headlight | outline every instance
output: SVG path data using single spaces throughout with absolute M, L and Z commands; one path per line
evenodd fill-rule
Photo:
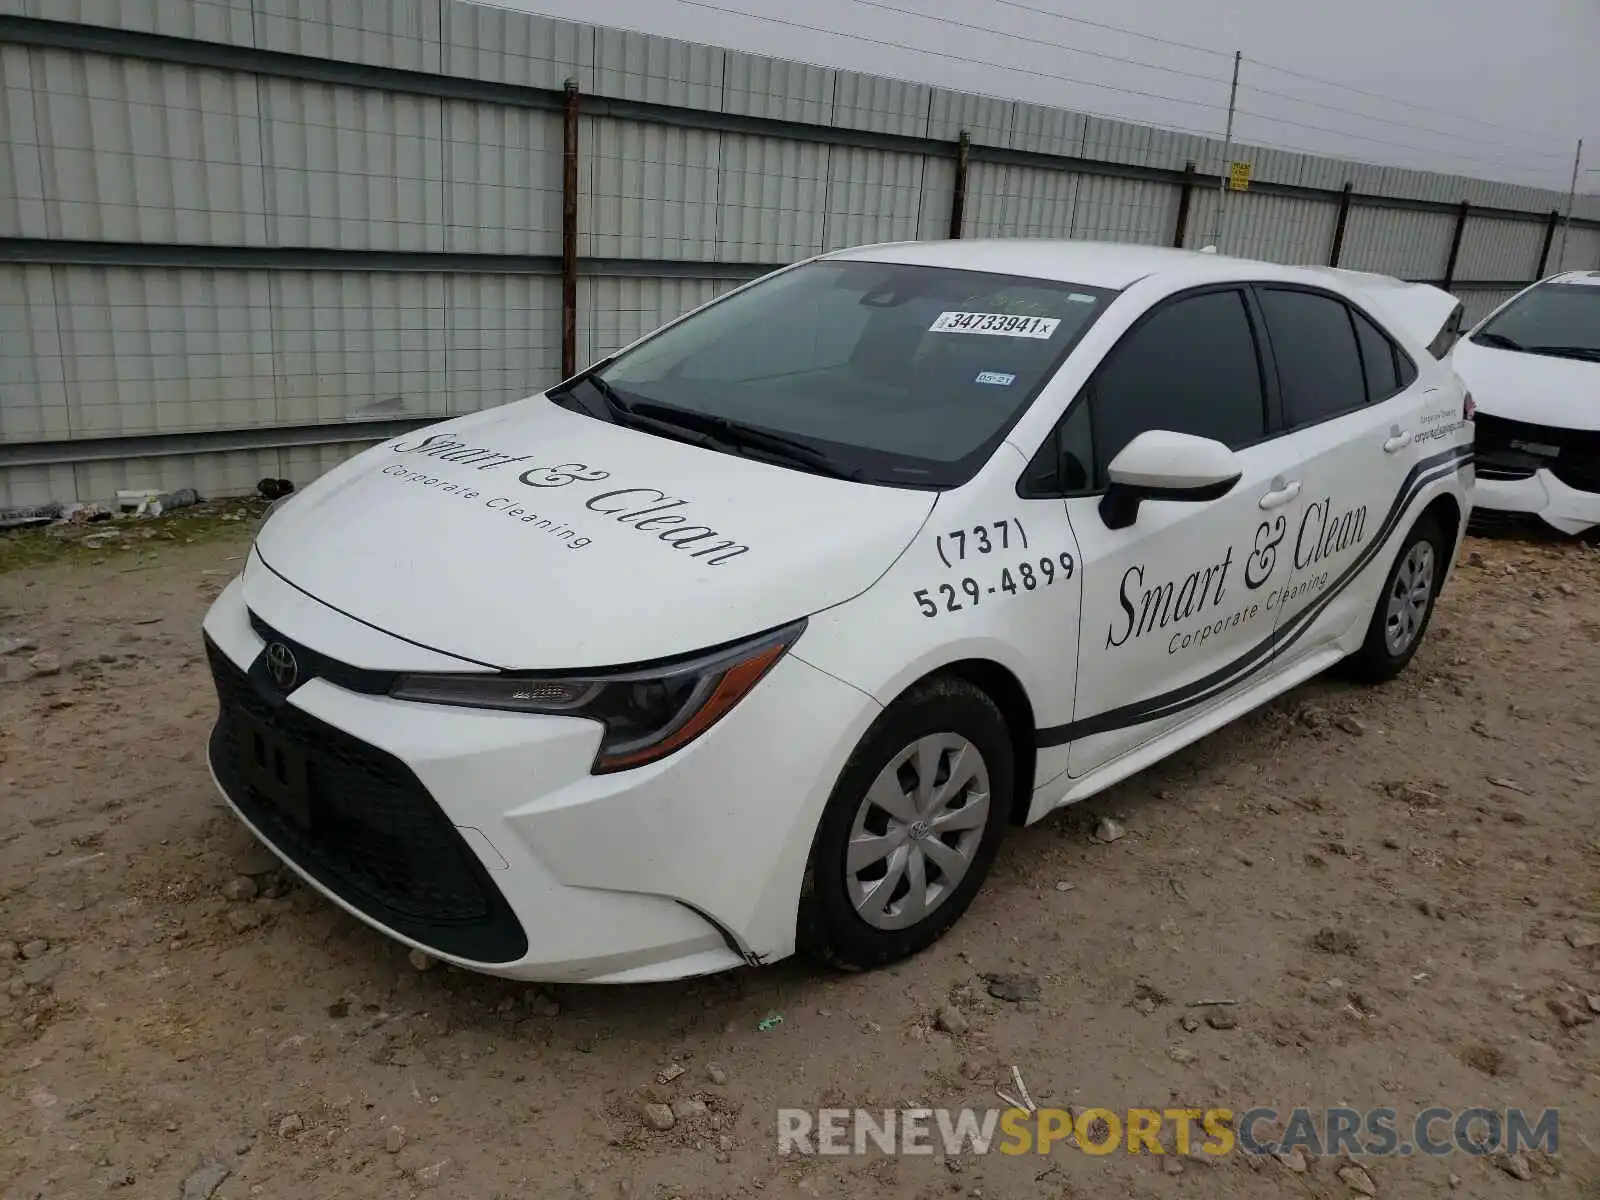
M 807 623 L 803 620 L 773 632 L 689 659 L 629 671 L 581 676 L 516 673 L 485 674 L 414 674 L 398 677 L 389 694 L 401 700 L 518 712 L 580 717 L 600 722 L 605 732 L 592 772 L 601 774 L 637 767 L 668 756 L 703 734 L 744 698 L 797 640 Z

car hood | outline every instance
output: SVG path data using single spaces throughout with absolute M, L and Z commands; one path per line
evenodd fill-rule
M 1457 344 L 1449 358 L 1452 366 L 1471 392 L 1478 409 L 1491 415 L 1541 425 L 1577 430 L 1600 430 L 1600 363 L 1550 357 L 1483 346 L 1464 339 Z
M 269 569 L 314 598 L 387 632 L 477 664 L 510 669 L 577 669 L 632 664 L 703 649 L 777 626 L 850 599 L 870 587 L 908 545 L 934 506 L 935 493 L 853 483 L 692 446 L 570 412 L 540 397 L 419 430 L 368 450 L 296 494 L 271 516 L 257 538 L 256 553 Z

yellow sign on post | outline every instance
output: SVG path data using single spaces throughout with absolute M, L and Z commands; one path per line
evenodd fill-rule
M 1230 164 L 1229 175 L 1229 186 L 1231 190 L 1244 192 L 1248 187 L 1252 165 L 1248 162 L 1235 161 Z

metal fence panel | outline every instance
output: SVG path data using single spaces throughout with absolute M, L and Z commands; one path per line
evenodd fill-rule
M 1003 145 L 1008 148 L 1025 151 L 1068 156 L 1082 156 L 1085 130 L 1088 118 L 1082 114 L 1018 101 L 1014 106 L 1011 129 Z
M 979 95 L 949 91 L 941 88 L 931 93 L 927 136 L 947 141 L 957 140 L 963 131 L 967 131 L 974 143 L 997 146 L 1006 145 L 1014 117 L 1015 103 Z
M 831 123 L 836 72 L 829 68 L 785 61 L 730 50 L 724 52 L 723 108 L 724 112 L 823 125 Z
M 927 134 L 931 87 L 848 71 L 838 71 L 835 75 L 835 94 L 833 122 L 837 127 L 922 137 Z
M 265 142 L 265 167 L 270 210 L 269 235 L 274 245 L 337 247 L 342 249 L 439 252 L 444 249 L 445 201 L 443 103 L 434 99 L 341 86 L 265 78 L 260 83 Z
M 0 367 L 0 443 L 65 438 L 72 435 L 53 268 L 42 266 L 4 265 L 0 267 Z
M 60 464 L 45 466 L 16 466 L 0 472 L 0 508 L 18 508 L 38 506 L 55 502 L 67 502 L 80 496 L 109 497 L 119 488 L 131 486 L 119 482 L 106 492 L 96 493 L 81 488 L 73 465 Z
M 1231 198 L 1225 217 L 1223 243 L 1230 254 L 1289 264 L 1326 263 L 1337 217 L 1337 205 L 1331 202 L 1304 198 L 1247 192 Z
M 28 54 L 35 130 L 37 181 L 45 203 L 45 229 L 31 234 L 66 239 L 260 245 L 268 239 L 257 83 L 252 76 L 166 64 L 52 50 L 11 50 L 6 55 L 8 79 L 20 53 Z M 18 177 L 21 186 L 35 178 L 28 170 Z
M 829 158 L 829 178 L 824 243 L 826 250 L 871 243 L 915 239 L 918 235 L 924 184 L 924 158 L 919 155 L 877 152 L 855 147 L 833 146 Z
M 0 0 L 0 13 L 107 27 L 107 54 L 0 44 L 0 236 L 23 248 L 17 260 L 57 253 L 60 265 L 0 264 L 0 443 L 232 430 L 314 423 L 343 438 L 352 417 L 440 417 L 514 400 L 547 386 L 561 371 L 562 284 L 543 263 L 486 265 L 426 255 L 521 255 L 550 261 L 563 250 L 562 118 L 547 95 L 506 93 L 502 102 L 430 94 L 465 79 L 559 91 L 570 79 L 583 91 L 579 153 L 577 356 L 587 363 L 736 284 L 715 277 L 728 263 L 781 264 L 836 246 L 948 235 L 961 133 L 975 146 L 965 185 L 964 235 L 1074 238 L 1170 244 L 1182 189 L 1170 179 L 1135 176 L 1198 167 L 1185 228 L 1191 247 L 1216 238 L 1221 139 L 452 0 Z M 1457 214 L 1406 207 L 1420 202 L 1529 211 L 1528 220 L 1475 211 L 1464 228 L 1453 278 L 1472 313 L 1484 312 L 1535 271 L 1557 194 L 1535 188 L 1236 144 L 1228 156 L 1251 165 L 1251 190 L 1230 197 L 1223 250 L 1286 262 L 1326 262 L 1342 186 L 1354 185 L 1341 265 L 1436 281 L 1446 273 Z M 340 444 L 21 468 L 0 472 L 0 501 L 89 496 L 142 480 L 247 489 L 259 475 L 316 473 L 351 451 Z M 162 61 L 161 47 L 117 39 L 116 29 L 229 44 L 228 67 Z M 255 50 L 353 65 L 344 83 L 305 80 L 278 57 L 244 65 Z M 1567 232 L 1564 266 L 1600 269 L 1600 228 Z M 1090 160 L 1086 165 L 985 162 L 989 146 Z M 595 112 L 597 98 L 680 107 L 627 119 Z M 812 126 L 728 131 L 726 113 Z M 944 145 L 885 149 L 868 133 L 937 139 Z M 81 266 L 82 249 L 51 247 L 62 240 L 96 243 L 106 265 Z M 641 279 L 592 259 L 652 260 Z M 444 77 L 388 76 L 379 89 L 358 66 Z M 1579 198 L 1578 218 L 1600 218 L 1600 199 Z M 318 261 L 300 251 L 351 253 L 353 261 Z M 1320 189 L 1322 196 L 1281 195 L 1273 185 Z
M 560 254 L 562 211 L 562 124 L 560 116 L 543 112 L 451 100 L 445 106 L 445 169 L 447 182 L 445 250 L 453 252 L 542 255 Z
M 716 254 L 722 260 L 780 264 L 818 252 L 822 246 L 831 148 L 820 144 L 725 133 L 721 140 L 718 207 L 716 218 Z
M 1076 203 L 1083 176 L 1068 172 L 1019 167 L 1010 167 L 1003 199 L 1003 214 L 999 224 L 999 236 L 1026 238 L 1064 238 L 1072 236 Z
M 596 30 L 593 90 L 607 96 L 718 111 L 722 108 L 723 50 L 708 46 L 615 29 Z
M 33 65 L 30 52 L 23 47 L 0 45 L 0 236 L 48 237 L 46 193 L 34 99 Z
M 968 172 L 962 236 L 974 238 L 1000 237 L 1006 218 L 1006 198 L 1011 188 L 1010 179 L 1013 171 L 1019 169 L 1006 164 L 975 162 L 970 165 Z
M 926 156 L 923 160 L 923 174 L 919 216 L 916 236 L 920 239 L 939 239 L 948 237 L 957 171 L 954 160 Z
M 553 277 L 499 274 L 450 276 L 446 284 L 448 304 L 448 337 L 444 348 L 445 378 L 443 397 L 449 414 L 472 412 L 521 399 L 560 381 L 560 283 Z
M 588 256 L 705 260 L 715 259 L 720 134 L 604 118 L 582 119 L 581 200 L 584 218 L 578 253 Z
M 1560 270 L 1600 269 L 1600 229 L 1584 228 L 1567 229 L 1564 247 L 1562 231 L 1557 230 L 1552 248 L 1548 272 L 1553 273 Z
M 65 266 L 52 268 L 69 416 L 73 436 L 82 438 L 151 434 L 274 424 L 285 416 L 275 401 L 274 335 L 267 273 L 200 269 Z
M 1466 314 L 1465 319 L 1467 323 L 1476 323 L 1522 289 L 1513 287 L 1497 289 L 1459 289 L 1455 293 L 1462 303 Z
M 1469 216 L 1465 225 L 1456 272 L 1458 278 L 1471 281 L 1498 281 L 1527 282 L 1537 272 L 1547 227 L 1545 222 L 1511 220 Z
M 443 0 L 326 0 L 253 0 L 256 45 L 259 49 L 418 71 L 439 72 L 442 64 L 440 32 Z M 146 0 L 158 7 L 172 7 L 171 0 Z
M 1145 180 L 1086 175 L 1079 182 L 1070 236 L 1081 239 L 1163 245 L 1170 244 L 1175 223 L 1179 192 L 1179 186 Z
M 487 5 L 446 0 L 444 7 L 443 71 L 449 75 L 559 90 L 570 79 L 576 79 L 582 89 L 592 90 L 596 29 L 588 26 Z
M 1351 269 L 1372 271 L 1419 280 L 1441 280 L 1445 272 L 1456 218 L 1450 214 L 1356 205 L 1350 211 L 1340 265 Z
M 226 44 L 253 45 L 255 37 L 252 16 L 255 0 L 117 0 L 10 0 L 0 6 L 0 11 L 38 18 L 109 27 Z
M 271 283 L 272 363 L 277 376 L 277 423 L 288 425 L 335 422 L 366 416 L 448 415 L 445 351 L 448 326 L 448 277 L 434 273 L 406 272 L 278 271 L 258 275 Z
M 671 320 L 740 285 L 726 280 L 601 277 L 584 280 L 580 292 L 580 324 L 579 365 L 589 364 L 629 344 Z

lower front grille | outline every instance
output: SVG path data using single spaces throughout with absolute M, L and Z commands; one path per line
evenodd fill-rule
M 1530 478 L 1538 469 L 1545 469 L 1567 486 L 1581 491 L 1600 492 L 1600 431 L 1574 430 L 1511 420 L 1479 411 L 1475 421 L 1475 444 L 1479 478 L 1511 480 Z
M 211 764 L 223 788 L 248 819 L 286 857 L 348 904 L 395 932 L 446 954 L 485 963 L 514 961 L 527 953 L 527 936 L 478 859 L 414 773 L 397 758 L 308 715 L 238 668 L 207 638 L 206 647 L 221 709 L 210 742 Z

